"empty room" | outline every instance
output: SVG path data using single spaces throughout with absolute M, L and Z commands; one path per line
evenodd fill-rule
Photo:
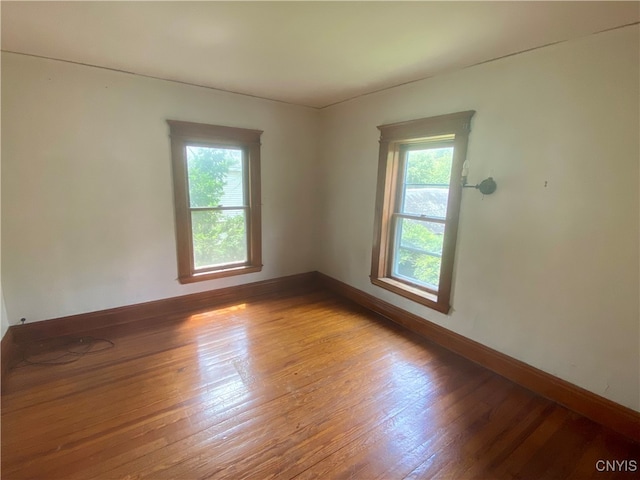
M 591 479 L 637 478 L 640 462 L 640 2 L 17 2 L 1 1 L 1 170 L 0 289 L 2 322 L 1 475 L 3 479 Z

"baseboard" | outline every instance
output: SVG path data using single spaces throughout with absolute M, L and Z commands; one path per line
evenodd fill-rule
M 301 292 L 317 288 L 316 272 L 299 274 L 197 293 L 87 313 L 9 327 L 8 334 L 12 334 L 11 341 L 14 345 L 45 338 L 79 333 L 100 328 L 152 319 L 157 317 L 196 311 L 218 305 L 241 301 L 257 297 L 288 292 Z
M 4 380 L 9 369 L 16 355 L 16 351 L 13 333 L 10 327 L 0 342 L 0 373 L 2 380 Z M 1 381 L 2 385 L 1 390 L 4 391 L 4 381 Z
M 421 336 L 438 344 L 536 393 L 568 408 L 628 437 L 640 443 L 640 413 L 556 377 L 442 327 L 324 274 L 318 272 L 318 281 L 320 285 L 416 333 Z

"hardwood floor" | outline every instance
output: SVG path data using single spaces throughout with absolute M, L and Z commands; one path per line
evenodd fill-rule
M 598 472 L 597 460 L 640 462 L 640 446 L 469 361 L 424 340 L 326 291 L 293 296 L 274 296 L 188 315 L 177 315 L 85 332 L 81 335 L 110 339 L 115 346 L 65 365 L 16 367 L 9 373 L 2 398 L 2 479 L 194 479 L 199 478 L 254 479 L 336 479 L 527 478 L 536 479 L 631 478 L 639 472 Z M 54 351 L 30 358 L 51 358 Z

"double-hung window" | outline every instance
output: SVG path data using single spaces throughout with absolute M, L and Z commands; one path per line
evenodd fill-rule
M 171 135 L 178 269 L 178 281 L 185 283 L 259 271 L 262 267 L 261 256 L 260 165 L 260 141 L 261 131 L 196 123 L 168 120 Z
M 466 156 L 468 134 L 473 111 L 468 111 L 377 127 L 381 130 L 374 245 L 372 259 L 371 279 L 374 284 L 445 313 L 449 311 L 458 221 L 462 187 L 461 182 L 462 167 Z

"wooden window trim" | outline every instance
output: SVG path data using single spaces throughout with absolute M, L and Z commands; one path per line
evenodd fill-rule
M 183 284 L 222 278 L 242 274 L 262 271 L 260 161 L 260 138 L 263 131 L 172 120 L 166 120 L 170 128 L 171 149 L 176 227 L 177 262 L 178 266 L 178 281 Z M 246 187 L 248 195 L 248 219 L 247 223 L 248 233 L 248 261 L 243 264 L 206 270 L 196 269 L 193 264 L 193 250 L 191 220 L 187 179 L 186 146 L 195 144 L 222 147 L 235 147 L 243 150 L 248 170 L 249 185 Z
M 475 111 L 466 111 L 450 114 L 378 126 L 381 133 L 380 140 L 373 246 L 372 254 L 371 280 L 373 284 L 440 312 L 447 314 L 450 309 L 452 282 L 462 189 L 461 181 L 462 167 L 466 156 L 470 123 Z M 446 135 L 454 135 L 453 141 L 454 151 L 448 201 L 446 224 L 441 264 L 440 281 L 438 292 L 392 278 L 391 273 L 391 248 L 393 240 L 392 218 L 395 204 L 399 201 L 399 185 L 398 176 L 402 161 L 402 151 L 411 145 Z

